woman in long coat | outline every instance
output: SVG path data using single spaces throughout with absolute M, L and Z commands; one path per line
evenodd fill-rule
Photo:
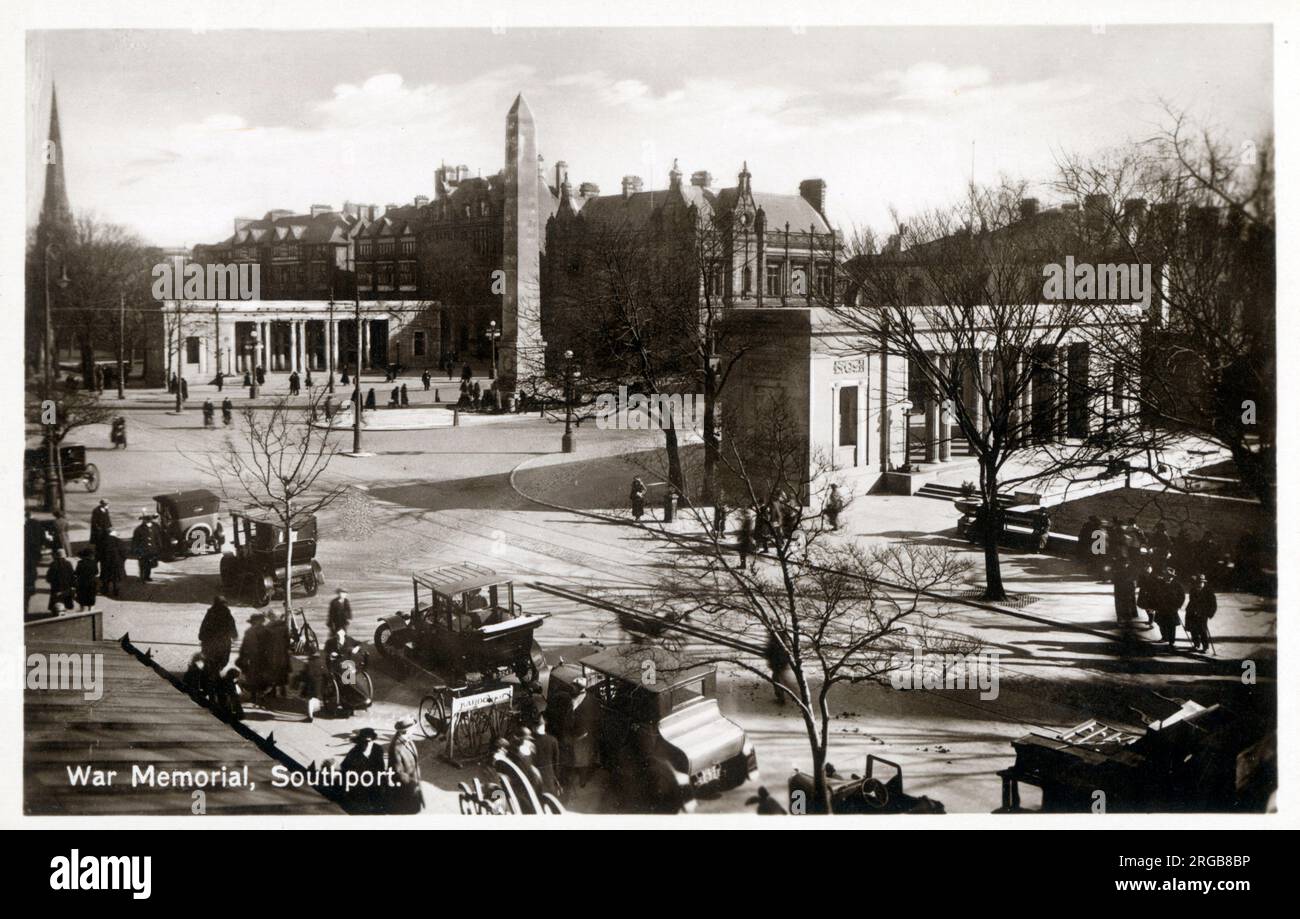
M 77 602 L 81 610 L 92 610 L 96 601 L 99 572 L 94 550 L 88 547 L 82 550 L 80 560 L 76 566 L 75 572 L 76 586 L 75 590 Z
M 634 477 L 631 487 L 629 498 L 634 519 L 639 520 L 645 515 L 645 507 L 646 487 L 643 482 L 639 477 Z

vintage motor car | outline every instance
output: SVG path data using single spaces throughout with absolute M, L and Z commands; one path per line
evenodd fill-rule
M 84 483 L 87 491 L 92 493 L 97 491 L 100 483 L 100 475 L 96 464 L 86 462 L 86 449 L 84 445 L 72 444 L 64 444 L 59 447 L 58 463 L 65 483 L 79 481 Z M 38 494 L 44 487 L 48 461 L 47 449 L 43 446 L 25 449 L 25 483 L 28 494 Z
M 232 532 L 233 552 L 223 555 L 220 564 L 222 589 L 232 594 L 248 597 L 256 606 L 263 606 L 282 596 L 287 568 L 291 579 L 291 587 L 307 596 L 314 596 L 323 582 L 321 566 L 315 559 L 317 548 L 317 526 L 315 516 L 310 517 L 293 533 L 292 560 L 289 556 L 288 535 L 280 522 L 271 517 L 236 511 L 232 513 Z
M 843 776 L 828 769 L 827 785 L 831 800 L 831 814 L 945 814 L 944 804 L 925 796 L 914 796 L 904 792 L 902 767 L 893 762 L 869 753 L 863 775 Z M 814 796 L 814 776 L 797 769 L 788 781 L 790 814 L 825 814 L 825 806 Z M 887 779 L 882 780 L 876 772 L 877 763 L 891 770 Z
M 716 697 L 716 668 L 713 664 L 692 663 L 654 645 L 634 645 L 606 649 L 572 663 L 561 663 L 551 670 L 547 692 L 547 712 L 572 702 L 578 676 L 587 680 L 587 692 L 594 694 L 601 706 L 597 750 L 601 765 L 612 773 L 616 787 L 633 798 L 628 804 L 654 812 L 675 812 L 694 809 L 699 799 L 758 778 L 756 750 L 742 728 L 721 714 Z M 553 713 L 547 720 L 553 724 L 559 721 Z
M 465 562 L 412 576 L 413 606 L 410 613 L 401 612 L 383 619 L 375 632 L 374 645 L 384 654 L 403 655 L 419 667 L 440 672 L 456 683 L 469 681 L 474 674 L 480 680 L 496 678 L 511 672 L 523 683 L 535 683 L 546 660 L 534 639 L 534 631 L 543 623 L 543 616 L 525 614 L 514 600 L 513 581 L 485 567 Z
M 219 520 L 220 497 L 205 488 L 160 495 L 154 497 L 163 534 L 163 556 L 168 559 L 187 554 L 197 555 L 220 551 L 221 527 Z

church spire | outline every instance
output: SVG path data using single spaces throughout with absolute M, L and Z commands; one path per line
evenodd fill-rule
M 50 120 L 47 138 L 43 151 L 45 170 L 44 196 L 39 221 L 40 225 L 50 229 L 70 223 L 72 216 L 67 190 L 63 161 L 64 157 L 57 108 L 57 94 L 52 86 Z

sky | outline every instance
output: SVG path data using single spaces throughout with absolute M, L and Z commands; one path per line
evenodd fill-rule
M 806 177 L 827 181 L 829 220 L 842 229 L 888 227 L 891 208 L 905 214 L 953 200 L 971 178 L 988 183 L 1004 175 L 1035 183 L 1046 203 L 1055 159 L 1149 137 L 1166 122 L 1162 102 L 1185 111 L 1236 147 L 1272 129 L 1272 32 L 1268 26 L 963 27 L 442 29 L 294 31 L 49 31 L 28 33 L 28 222 L 38 212 L 51 79 L 57 86 L 67 182 L 73 208 L 131 228 L 151 243 L 167 246 L 219 241 L 230 234 L 233 220 L 284 207 L 304 213 L 312 203 L 409 203 L 416 195 L 431 195 L 437 165 L 466 163 L 473 174 L 492 175 L 504 166 L 504 118 L 516 94 L 523 92 L 537 120 L 539 150 L 549 167 L 562 158 L 573 183 L 595 181 L 605 194 L 618 192 L 622 175 L 641 175 L 648 187 L 664 187 L 674 158 L 685 175 L 708 169 L 719 187 L 731 185 L 746 162 L 757 190 L 793 194 Z

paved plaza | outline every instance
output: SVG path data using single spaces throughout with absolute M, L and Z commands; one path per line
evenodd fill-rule
M 631 640 L 610 613 L 542 592 L 532 584 L 562 585 L 597 596 L 634 597 L 655 581 L 669 545 L 656 521 L 634 526 L 625 505 L 631 476 L 643 475 L 655 496 L 656 434 L 580 428 L 578 453 L 559 453 L 562 424 L 537 416 L 467 416 L 461 425 L 397 430 L 402 410 L 378 410 L 365 438 L 366 457 L 335 457 L 326 475 L 330 482 L 352 487 L 322 518 L 319 553 L 326 584 L 315 598 L 295 599 L 322 636 L 327 602 L 340 585 L 352 595 L 355 636 L 368 642 L 381 617 L 410 607 L 410 574 L 468 560 L 516 578 L 518 600 L 529 611 L 549 614 L 537 637 L 551 664 Z M 908 792 L 937 798 L 952 812 L 991 812 L 1001 803 L 996 772 L 1012 763 L 1011 740 L 1031 730 L 1057 731 L 1099 715 L 1138 723 L 1167 710 L 1171 699 L 1272 707 L 1276 619 L 1273 601 L 1245 594 L 1220 594 L 1214 657 L 1187 652 L 1152 654 L 1142 631 L 1137 648 L 1118 642 L 1110 584 L 1098 582 L 1071 558 L 1005 551 L 1004 572 L 1015 602 L 999 607 L 967 602 L 977 594 L 981 568 L 969 545 L 955 536 L 957 513 L 949 502 L 919 497 L 856 495 L 838 539 L 871 542 L 905 540 L 946 547 L 972 557 L 969 591 L 956 590 L 946 626 L 973 635 L 1002 656 L 998 698 L 981 702 L 975 692 L 898 692 L 886 686 L 847 687 L 833 697 L 836 731 L 829 757 L 842 771 L 858 770 L 870 752 L 902 764 Z M 74 542 L 87 540 L 90 512 L 100 497 L 109 500 L 118 533 L 128 533 L 156 493 L 196 487 L 221 488 L 201 471 L 230 431 L 203 429 L 200 407 L 205 398 L 221 399 L 210 386 L 194 385 L 181 415 L 164 391 L 130 391 L 122 410 L 130 430 L 129 450 L 110 450 L 107 427 L 77 432 L 104 481 L 96 495 L 71 485 L 67 501 Z M 217 555 L 165 562 L 149 585 L 138 581 L 133 561 L 121 599 L 101 598 L 106 638 L 125 635 L 165 666 L 179 673 L 197 648 L 197 627 L 219 586 Z M 413 715 L 426 687 L 372 656 L 376 703 L 353 717 L 306 720 L 302 712 L 250 709 L 245 723 L 304 765 L 342 757 L 353 730 L 370 724 L 386 739 L 398 717 Z M 746 731 L 757 747 L 762 783 L 781 794 L 793 767 L 809 768 L 806 735 L 799 719 L 773 702 L 770 688 L 738 669 L 719 678 L 720 708 Z M 458 783 L 488 772 L 483 766 L 455 767 L 441 760 L 434 742 L 420 739 L 428 813 L 456 812 Z M 609 811 L 611 790 L 596 779 L 565 802 L 576 812 Z M 703 812 L 740 812 L 754 787 L 748 784 L 700 805 Z M 1260 685 L 1242 687 L 1240 660 L 1258 661 Z M 434 395 L 407 379 L 413 404 L 432 410 Z M 265 404 L 287 385 L 272 376 L 259 403 Z M 231 605 L 241 632 L 253 607 Z M 341 450 L 351 448 L 351 432 L 337 434 Z M 237 407 L 247 394 L 226 387 Z M 47 597 L 40 591 L 31 608 L 43 608 Z M 386 391 L 381 379 L 362 383 Z

